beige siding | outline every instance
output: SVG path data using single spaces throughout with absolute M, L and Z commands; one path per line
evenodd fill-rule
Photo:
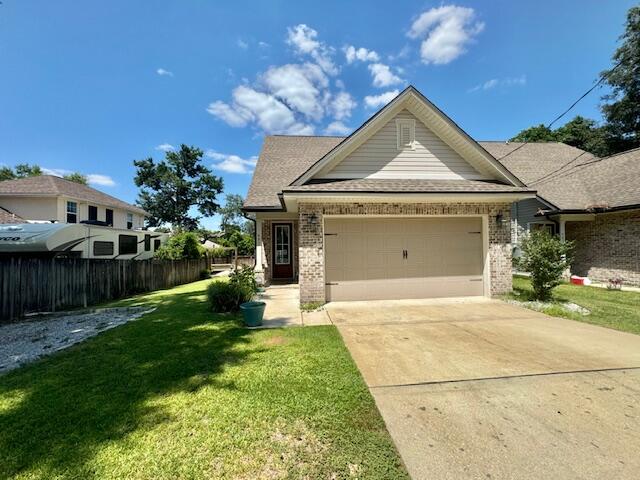
M 57 199 L 54 197 L 41 198 L 35 197 L 8 197 L 2 196 L 0 199 L 0 206 L 21 217 L 26 220 L 46 221 L 55 220 L 59 220 L 59 216 L 57 206 Z
M 407 110 L 403 110 L 363 144 L 330 171 L 319 177 L 326 178 L 415 178 L 438 179 L 481 179 L 485 178 L 457 153 Z M 411 119 L 415 121 L 415 149 L 398 151 L 397 145 L 396 118 L 405 119 Z

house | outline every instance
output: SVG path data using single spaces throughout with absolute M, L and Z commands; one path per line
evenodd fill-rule
M 512 239 L 516 245 L 524 233 L 533 228 L 545 228 L 563 238 L 575 242 L 574 259 L 570 273 L 589 277 L 594 281 L 606 282 L 610 279 L 621 278 L 626 285 L 640 285 L 640 148 L 603 158 L 598 158 L 585 151 L 559 143 L 521 144 L 515 143 L 500 143 L 485 148 L 501 158 L 501 162 L 529 186 L 537 191 L 537 199 L 529 199 L 514 203 L 512 208 L 513 228 Z
M 493 295 L 509 292 L 512 286 L 510 213 L 514 202 L 536 199 L 536 193 L 418 91 L 410 86 L 347 137 L 269 136 L 265 138 L 244 206 L 244 210 L 256 216 L 256 272 L 264 283 L 298 280 L 301 303 L 347 300 L 389 299 Z
M 142 229 L 146 212 L 142 209 L 88 186 L 50 175 L 37 176 L 0 182 L 0 223 L 50 222 L 67 223 L 79 223 L 85 221 L 100 222 L 118 229 Z

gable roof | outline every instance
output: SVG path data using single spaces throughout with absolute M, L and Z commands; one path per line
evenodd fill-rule
M 141 215 L 149 215 L 144 210 L 91 187 L 64 179 L 60 177 L 49 175 L 35 176 L 12 180 L 0 181 L 0 196 L 65 196 L 73 199 L 126 210 L 137 213 Z
M 344 138 L 302 173 L 293 181 L 291 185 L 302 185 L 323 169 L 328 169 L 334 166 L 361 145 L 398 113 L 402 110 L 406 109 L 424 123 L 429 125 L 429 129 L 442 139 L 454 150 L 477 170 L 496 180 L 514 185 L 525 186 L 522 182 L 465 132 L 452 120 L 431 102 L 414 87 L 410 85 L 371 117 L 350 135 Z
M 25 221 L 21 217 L 9 211 L 2 207 L 0 207 L 0 224 L 7 224 L 22 223 Z

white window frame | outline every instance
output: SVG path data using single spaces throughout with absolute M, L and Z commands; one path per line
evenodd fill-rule
M 398 151 L 415 150 L 415 119 L 396 119 L 396 125 L 397 147 Z M 409 128 L 409 144 L 402 144 L 402 128 Z
M 131 229 L 135 228 L 134 227 L 133 214 L 129 212 L 127 212 L 126 215 L 126 223 L 127 229 Z M 129 222 L 131 225 L 131 227 L 129 228 Z
M 78 223 L 78 217 L 79 213 L 78 210 L 78 202 L 67 200 L 66 203 L 65 215 L 65 219 L 66 223 Z M 68 222 L 69 214 L 71 214 L 75 215 L 76 221 L 74 222 Z M 71 211 L 69 208 L 70 204 L 75 206 L 75 211 Z
M 290 265 L 292 262 L 292 256 L 293 252 L 292 243 L 292 231 L 291 224 L 285 223 L 281 224 L 276 224 L 274 227 L 274 265 Z M 287 229 L 286 230 L 288 233 L 287 249 L 287 253 L 288 257 L 286 262 L 278 261 L 278 236 L 277 238 L 279 228 Z
M 551 235 L 555 235 L 558 233 L 554 233 L 556 229 L 556 225 L 554 222 L 550 221 L 538 221 L 536 222 L 528 222 L 527 225 L 527 231 L 530 232 L 532 231 L 532 226 L 535 225 L 547 225 L 551 226 L 552 231 Z

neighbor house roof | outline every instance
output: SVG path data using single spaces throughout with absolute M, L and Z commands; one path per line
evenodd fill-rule
M 560 143 L 529 143 L 481 142 L 497 159 L 529 186 L 536 189 L 540 197 L 554 205 L 557 209 L 583 211 L 640 205 L 640 148 L 602 158 L 597 157 L 583 150 Z
M 24 219 L 17 215 L 9 211 L 2 207 L 0 207 L 0 224 L 7 224 L 20 223 L 24 222 Z
M 50 175 L 42 175 L 19 179 L 2 181 L 0 183 L 0 196 L 64 196 L 77 200 L 126 210 L 144 215 L 148 215 L 144 210 L 91 187 Z

